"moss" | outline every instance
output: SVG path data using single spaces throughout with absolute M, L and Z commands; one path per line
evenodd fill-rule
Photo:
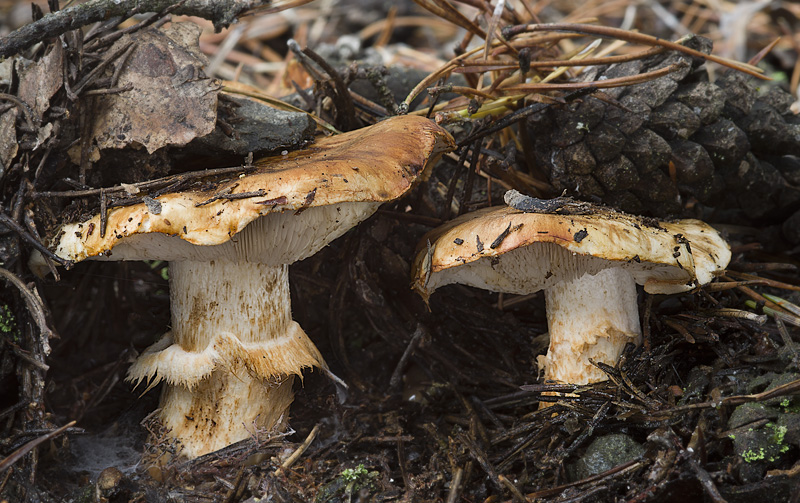
M 779 425 L 770 422 L 765 425 L 763 429 L 759 428 L 756 432 L 751 428 L 749 431 L 756 433 L 754 440 L 758 437 L 761 438 L 760 442 L 763 446 L 754 446 L 743 450 L 740 455 L 746 463 L 752 463 L 766 460 L 770 462 L 774 462 L 778 460 L 781 454 L 787 453 L 790 447 L 785 441 L 785 437 L 788 430 L 786 426 Z
M 744 451 L 741 455 L 744 461 L 748 463 L 764 460 L 766 456 L 765 449 L 762 447 L 757 449 L 748 449 Z
M 3 334 L 12 337 L 15 342 L 18 341 L 18 332 L 16 319 L 8 305 L 4 305 L 0 306 L 0 334 Z
M 344 469 L 337 478 L 324 486 L 319 492 L 315 500 L 316 503 L 322 503 L 335 500 L 337 495 L 345 496 L 346 502 L 351 499 L 353 494 L 357 494 L 364 489 L 368 490 L 372 489 L 374 479 L 378 477 L 378 472 L 369 472 L 362 463 L 354 468 Z
M 346 482 L 356 482 L 360 477 L 367 476 L 368 472 L 363 464 L 359 464 L 356 468 L 347 469 L 343 470 L 340 476 Z

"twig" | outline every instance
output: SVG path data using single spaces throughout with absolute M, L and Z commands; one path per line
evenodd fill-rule
M 93 0 L 88 2 L 63 9 L 46 15 L 42 18 L 20 28 L 0 40 L 0 58 L 11 56 L 43 40 L 57 36 L 95 22 L 100 22 L 112 17 L 126 18 L 147 12 L 160 12 L 174 6 L 173 14 L 198 16 L 213 21 L 215 30 L 219 31 L 229 25 L 245 12 L 267 2 L 259 0 L 187 0 L 179 3 L 174 0 Z
M 390 393 L 397 389 L 400 383 L 402 375 L 402 370 L 404 369 L 407 362 L 418 346 L 421 339 L 426 333 L 426 331 L 422 324 L 418 324 L 414 333 L 403 354 L 397 364 L 389 382 L 389 391 Z
M 498 476 L 500 482 L 511 492 L 515 502 L 518 503 L 524 503 L 528 501 L 525 497 L 520 491 L 508 478 L 503 475 Z
M 10 228 L 14 232 L 27 241 L 35 248 L 49 258 L 68 268 L 73 264 L 73 262 L 57 256 L 42 243 L 34 237 L 15 221 L 7 215 L 0 209 L 0 223 Z
M 550 103 L 534 103 L 505 116 L 490 125 L 486 128 L 473 133 L 459 142 L 459 146 L 466 145 L 470 143 L 476 139 L 481 138 L 510 126 L 517 122 L 527 118 L 527 117 L 545 110 L 552 105 Z M 597 91 L 597 86 L 589 86 L 575 90 L 563 96 L 564 103 L 568 103 L 589 95 Z
M 354 104 L 347 86 L 341 76 L 326 60 L 306 46 L 301 52 L 319 66 L 328 76 L 333 83 L 335 90 L 335 96 L 330 97 L 336 102 L 336 111 L 342 115 L 337 117 L 341 123 L 339 126 L 342 131 L 350 131 L 357 128 Z
M 314 427 L 300 446 L 283 462 L 279 468 L 275 470 L 274 474 L 278 475 L 283 471 L 291 467 L 302 455 L 307 449 L 313 441 L 318 433 L 321 425 L 318 422 Z
M 12 342 L 9 341 L 8 344 L 12 346 L 13 351 L 15 355 L 37 368 L 43 372 L 47 372 L 50 368 L 48 365 L 38 360 L 28 352 L 18 346 Z
M 712 408 L 716 408 L 722 406 L 731 406 L 754 402 L 762 402 L 770 399 L 776 397 L 794 394 L 800 391 L 800 380 L 795 380 L 764 392 L 748 395 L 738 395 L 726 397 L 716 401 L 702 402 L 680 406 L 662 410 L 652 411 L 650 413 L 657 416 L 671 416 L 677 413 L 695 409 Z
M 225 193 L 224 191 L 218 194 L 217 194 L 206 200 L 194 205 L 197 207 L 203 206 L 220 199 L 231 200 L 250 198 L 257 197 L 261 197 L 266 195 L 265 189 L 259 189 L 259 190 L 247 192 L 237 193 Z
M 677 71 L 686 66 L 682 63 L 676 63 L 659 69 L 628 76 L 585 82 L 536 83 L 525 83 L 497 88 L 498 90 L 506 94 L 514 94 L 562 90 L 589 89 L 593 90 L 626 86 L 652 81 Z
M 531 24 L 508 27 L 503 30 L 504 38 L 509 39 L 518 34 L 526 32 L 545 31 L 571 32 L 619 39 L 630 42 L 663 47 L 720 64 L 740 71 L 763 80 L 771 80 L 770 78 L 760 73 L 758 68 L 712 55 L 703 53 L 680 44 L 649 35 L 611 27 L 586 24 L 570 23 L 554 23 L 552 24 Z
M 75 425 L 76 421 L 73 420 L 65 425 L 47 434 L 37 438 L 25 444 L 16 450 L 2 461 L 0 463 L 0 472 L 2 472 L 9 468 L 16 462 L 29 452 L 41 444 L 61 434 L 69 428 Z
M 644 461 L 638 460 L 633 460 L 617 466 L 604 472 L 591 476 L 581 480 L 527 494 L 528 501 L 533 501 L 537 499 L 556 495 L 571 487 L 579 487 L 587 484 L 601 481 L 605 479 L 623 475 L 636 470 L 645 465 Z
M 5 93 L 0 93 L 0 100 L 5 100 L 13 102 L 22 112 L 25 118 L 27 127 L 32 132 L 36 131 L 35 124 L 39 124 L 42 120 L 40 118 L 34 115 L 34 111 L 28 104 L 18 97 Z
M 14 274 L 4 268 L 0 268 L 0 276 L 17 287 L 25 299 L 27 306 L 37 325 L 43 334 L 48 338 L 54 336 L 53 331 L 48 326 L 44 311 L 44 307 L 41 300 L 38 295 L 32 291 Z
M 456 437 L 467 449 L 472 457 L 483 469 L 497 488 L 502 491 L 504 488 L 495 469 L 489 461 L 484 451 L 470 438 L 465 434 L 461 433 L 456 435 Z
M 728 270 L 726 272 L 726 276 L 730 276 L 735 278 L 739 278 L 743 280 L 759 281 L 755 284 L 763 284 L 771 287 L 796 291 L 800 291 L 800 286 L 786 283 L 755 275 Z
M 459 466 L 453 475 L 452 479 L 450 483 L 450 488 L 447 500 L 446 499 L 447 503 L 455 503 L 458 499 L 460 492 L 464 473 L 465 469 Z
M 160 190 L 164 188 L 171 189 L 178 184 L 201 178 L 211 177 L 235 173 L 242 173 L 246 174 L 257 168 L 253 166 L 238 166 L 234 167 L 220 168 L 191 172 L 127 185 L 130 189 L 131 186 L 142 191 L 146 191 L 156 189 Z M 105 188 L 64 191 L 37 192 L 32 194 L 33 199 L 51 197 L 63 197 L 67 198 L 97 196 L 103 192 L 109 196 L 122 193 L 127 193 L 126 188 L 121 185 Z M 141 201 L 141 197 L 117 200 L 112 206 L 136 204 Z M 155 198 L 162 193 L 157 191 L 148 195 Z
M 693 471 L 694 471 L 705 491 L 713 503 L 726 503 L 727 501 L 722 497 L 707 471 L 703 468 L 700 465 L 697 461 L 690 457 L 686 460 Z

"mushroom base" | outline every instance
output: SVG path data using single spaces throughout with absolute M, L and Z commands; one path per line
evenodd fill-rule
M 167 386 L 161 396 L 161 409 L 159 416 L 163 424 L 169 431 L 169 435 L 178 439 L 182 445 L 181 455 L 192 458 L 221 449 L 233 443 L 251 437 L 263 437 L 271 431 L 282 431 L 286 427 L 289 407 L 293 399 L 292 387 L 294 376 L 267 380 L 252 376 L 249 372 L 232 373 L 225 371 L 215 371 L 206 379 L 192 389 L 181 386 Z
M 544 368 L 544 379 L 561 383 L 585 384 L 607 380 L 607 375 L 589 360 L 614 366 L 627 343 L 640 344 L 641 332 L 638 313 L 636 284 L 630 272 L 619 267 L 602 270 L 594 275 L 586 274 L 578 278 L 561 282 L 545 291 L 550 343 L 547 355 L 538 357 L 538 365 Z

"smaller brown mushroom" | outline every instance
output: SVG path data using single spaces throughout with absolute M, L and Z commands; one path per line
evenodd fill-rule
M 250 436 L 254 430 L 284 426 L 293 397 L 292 380 L 304 368 L 325 365 L 319 351 L 291 315 L 287 265 L 310 256 L 376 211 L 382 203 L 399 197 L 411 188 L 416 179 L 445 152 L 455 148 L 451 135 L 426 118 L 406 116 L 388 119 L 368 128 L 321 139 L 307 149 L 257 161 L 254 168 L 221 180 L 206 181 L 182 191 L 144 198 L 143 203 L 111 209 L 107 214 L 62 226 L 50 245 L 57 256 L 70 260 L 170 260 L 171 331 L 145 351 L 129 370 L 128 379 L 153 385 L 165 380 L 159 416 L 171 435 L 183 444 L 183 454 L 191 458 L 213 451 Z
M 663 222 L 633 216 L 583 203 L 548 209 L 549 213 L 524 212 L 510 207 L 493 207 L 467 214 L 433 230 L 423 238 L 413 266 L 413 287 L 427 300 L 436 289 L 447 284 L 458 283 L 498 292 L 526 294 L 544 290 L 550 338 L 548 355 L 538 357 L 545 379 L 563 383 L 583 384 L 605 380 L 606 376 L 591 360 L 614 366 L 627 342 L 638 344 L 641 340 L 636 284 L 644 285 L 645 292 L 663 294 L 685 292 L 706 283 L 727 266 L 731 256 L 728 246 L 715 229 L 697 220 Z

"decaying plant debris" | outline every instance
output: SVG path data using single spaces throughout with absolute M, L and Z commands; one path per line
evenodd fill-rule
M 765 160 L 757 149 L 741 157 L 764 174 L 762 160 L 781 173 L 782 183 L 770 178 L 770 203 L 748 213 L 747 196 L 765 188 L 762 178 L 747 179 L 753 190 L 705 198 L 681 163 L 657 162 L 645 170 L 650 184 L 682 200 L 635 196 L 641 213 L 701 215 L 728 235 L 734 257 L 726 274 L 693 295 L 640 297 L 644 345 L 626 352 L 616 367 L 601 366 L 610 380 L 582 387 L 541 383 L 532 363 L 548 346 L 542 296 L 509 297 L 458 286 L 442 288 L 427 306 L 408 286 L 414 248 L 424 232 L 460 214 L 498 203 L 509 187 L 537 197 L 568 196 L 616 204 L 611 188 L 572 183 L 600 179 L 587 166 L 562 174 L 541 160 L 561 156 L 570 147 L 597 155 L 597 142 L 609 138 L 595 118 L 600 108 L 627 123 L 641 117 L 629 95 L 658 96 L 685 104 L 692 91 L 665 92 L 671 81 L 702 88 L 703 59 L 691 52 L 672 52 L 639 35 L 605 31 L 606 36 L 646 46 L 605 49 L 584 38 L 579 16 L 613 16 L 593 3 L 565 19 L 529 1 L 496 10 L 473 1 L 471 15 L 458 14 L 449 2 L 418 2 L 438 17 L 412 18 L 406 5 L 364 28 L 354 14 L 338 21 L 351 33 L 380 34 L 373 45 L 385 49 L 394 29 L 395 40 L 420 40 L 410 29 L 427 24 L 452 37 L 452 24 L 466 30 L 454 60 L 439 63 L 407 48 L 394 54 L 395 67 L 386 71 L 373 63 L 378 50 L 315 47 L 306 28 L 317 18 L 334 27 L 328 11 L 298 12 L 299 27 L 273 17 L 241 17 L 242 27 L 263 30 L 257 36 L 235 26 L 223 34 L 172 38 L 179 27 L 163 12 L 118 26 L 123 19 L 66 32 L 0 64 L 0 277 L 5 287 L 0 292 L 0 499 L 11 501 L 424 501 L 714 501 L 799 501 L 800 449 L 800 281 L 798 179 L 790 157 Z M 462 149 L 436 166 L 427 183 L 291 271 L 294 316 L 348 387 L 309 373 L 297 391 L 288 433 L 252 430 L 252 438 L 192 461 L 176 459 L 161 467 L 138 463 L 142 456 L 178 451 L 152 414 L 157 394 L 134 395 L 122 379 L 136 355 L 167 329 L 168 284 L 163 263 L 94 263 L 70 271 L 50 255 L 60 282 L 36 280 L 25 263 L 62 222 L 117 206 L 155 202 L 160 194 L 248 170 L 252 156 L 296 148 L 311 140 L 314 130 L 352 130 L 407 107 L 410 113 L 427 114 L 453 131 Z M 120 108 L 114 137 L 103 137 L 101 103 L 122 103 L 144 78 L 162 80 L 162 89 L 184 89 L 196 121 L 175 121 L 182 131 L 165 133 L 170 114 L 144 96 Z M 729 112 L 738 102 L 777 110 L 765 127 L 737 125 L 750 111 L 728 118 L 745 134 L 796 124 L 786 92 L 769 91 L 767 101 L 748 90 L 724 99 Z M 692 121 L 666 110 L 644 125 L 671 145 L 688 142 L 675 120 Z M 296 93 L 284 101 L 308 111 L 265 112 L 263 88 Z M 254 124 L 272 122 L 291 125 L 291 141 L 256 138 Z M 151 137 L 126 114 L 138 103 L 150 105 Z M 764 84 L 738 70 L 757 71 L 738 62 L 723 78 L 754 88 Z M 695 31 L 715 32 L 708 15 L 686 14 L 681 19 Z M 678 40 L 651 16 L 641 15 L 642 32 Z M 593 64 L 599 72 L 580 83 L 568 82 L 570 68 Z M 247 69 L 269 57 L 284 72 L 271 78 Z M 551 31 L 522 28 L 540 19 L 576 23 Z M 757 26 L 765 46 L 784 21 Z M 636 70 L 602 76 L 608 64 L 623 62 Z M 569 393 L 542 411 L 538 401 L 556 401 L 551 392 Z M 290 34 L 300 41 L 288 53 L 284 41 Z M 545 130 L 560 151 L 539 141 Z M 401 64 L 417 64 L 414 80 Z M 724 176 L 747 174 L 740 164 Z M 791 155 L 791 138 L 780 147 Z

